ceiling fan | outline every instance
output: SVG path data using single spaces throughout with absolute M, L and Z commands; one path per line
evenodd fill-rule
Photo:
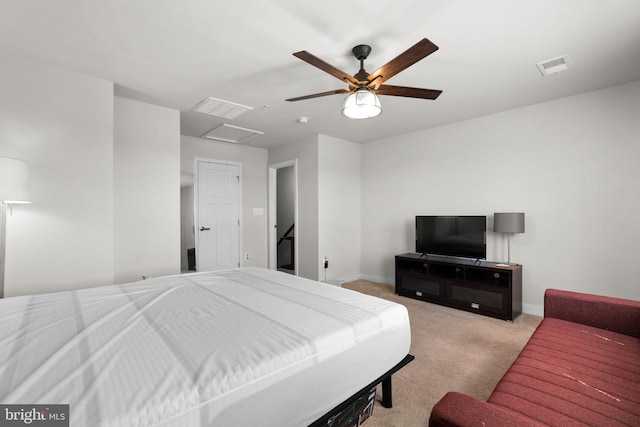
M 302 60 L 343 81 L 348 84 L 348 89 L 340 89 L 287 99 L 285 101 L 297 101 L 331 95 L 351 93 L 345 100 L 342 112 L 345 116 L 352 118 L 368 118 L 376 116 L 382 111 L 377 95 L 384 95 L 428 99 L 436 99 L 443 91 L 437 90 L 387 85 L 383 83 L 400 72 L 439 49 L 436 45 L 424 38 L 389 62 L 370 74 L 364 70 L 364 60 L 370 55 L 371 47 L 367 45 L 356 45 L 352 50 L 353 55 L 360 61 L 360 70 L 353 76 L 349 75 L 306 51 L 295 52 L 293 55 Z

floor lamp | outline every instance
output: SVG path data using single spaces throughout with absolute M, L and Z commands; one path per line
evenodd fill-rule
M 524 220 L 524 213 L 494 213 L 494 232 L 503 233 L 507 233 L 508 245 L 508 263 L 510 266 L 510 235 L 513 233 L 524 233 L 525 229 Z
M 0 157 L 0 298 L 4 298 L 5 257 L 6 243 L 6 234 L 7 212 L 10 204 L 30 203 L 29 176 L 28 164 L 23 161 Z

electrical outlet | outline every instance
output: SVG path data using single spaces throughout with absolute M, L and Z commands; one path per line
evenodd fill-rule
M 329 263 L 327 258 L 325 256 L 323 260 L 324 268 L 325 269 L 327 269 L 329 267 Z
M 244 252 L 244 260 L 250 260 L 250 253 L 246 252 L 245 254 Z

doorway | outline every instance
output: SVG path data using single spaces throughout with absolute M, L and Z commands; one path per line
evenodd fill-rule
M 203 159 L 195 159 L 196 178 L 195 227 L 195 258 L 197 271 L 207 271 L 219 269 L 240 267 L 240 247 L 241 225 L 240 219 L 241 205 L 241 164 L 237 163 Z
M 268 185 L 269 235 L 269 269 L 275 269 L 296 275 L 298 274 L 298 258 L 299 238 L 298 215 L 298 200 L 297 185 L 298 179 L 297 160 L 292 160 L 275 164 L 269 165 Z
M 181 272 L 186 273 L 196 271 L 195 254 L 195 175 L 182 173 L 180 183 L 180 200 L 181 206 L 180 210 L 181 216 Z

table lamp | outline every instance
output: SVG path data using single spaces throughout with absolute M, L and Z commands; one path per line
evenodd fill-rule
M 524 213 L 494 213 L 494 232 L 503 233 L 507 233 L 508 245 L 508 264 L 510 264 L 510 235 L 514 233 L 524 233 L 525 229 L 524 220 Z

